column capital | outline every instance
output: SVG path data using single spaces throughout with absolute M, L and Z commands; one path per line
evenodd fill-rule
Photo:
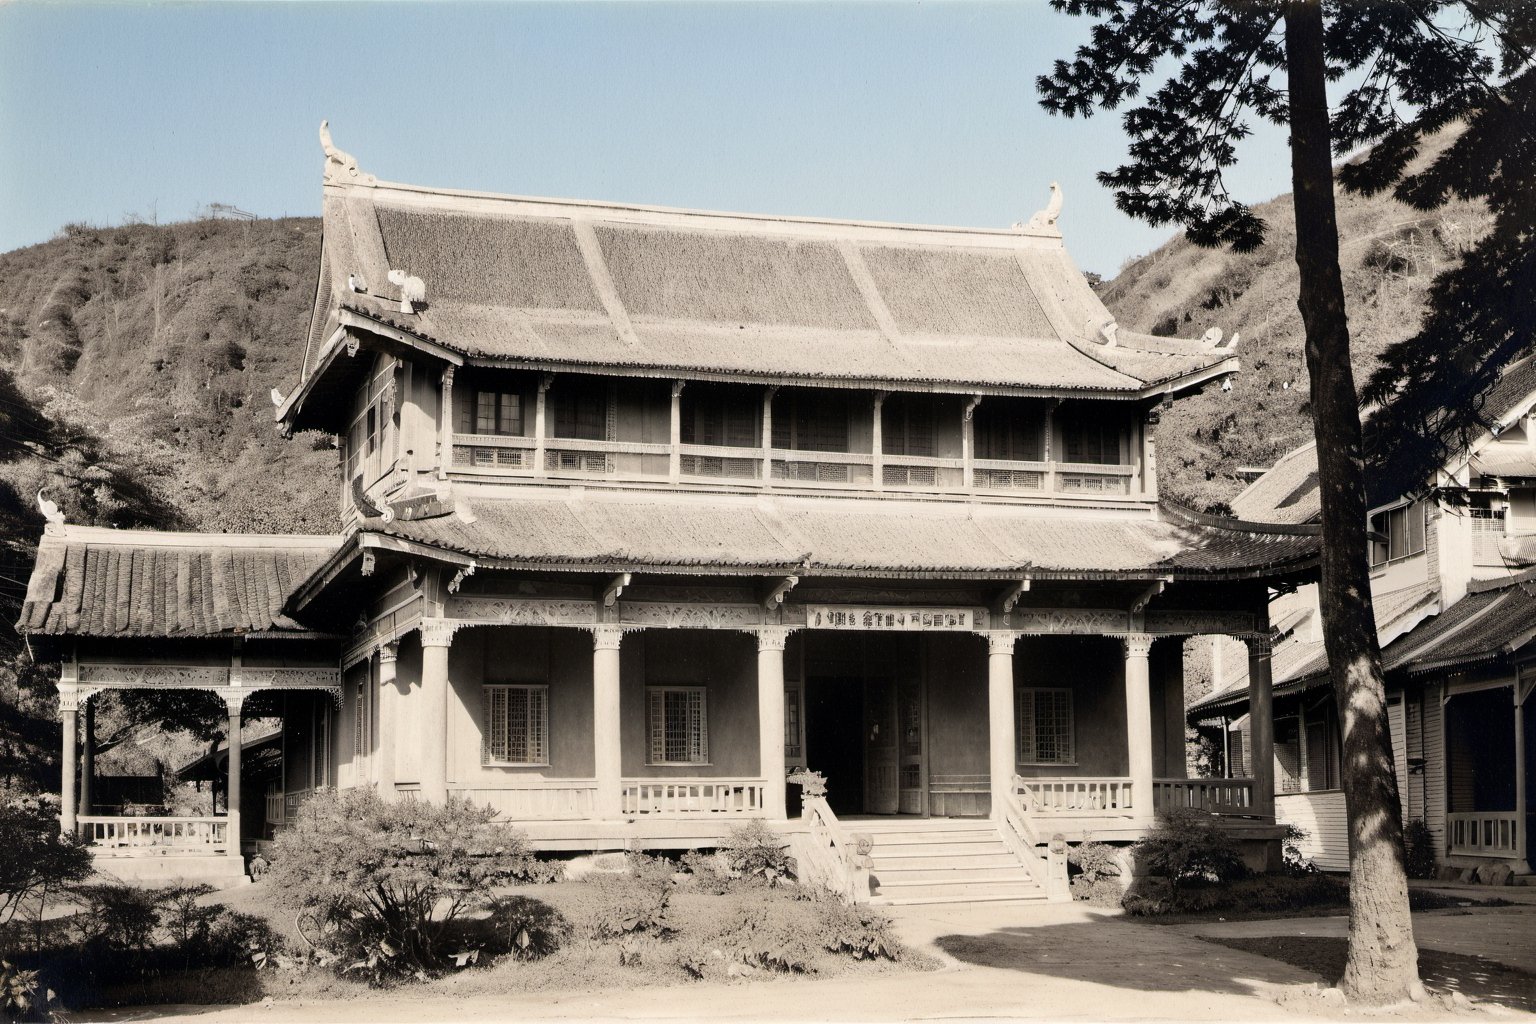
M 594 650 L 620 650 L 624 634 L 632 628 L 618 624 L 600 624 L 592 627 L 593 641 Z
M 424 618 L 420 625 L 421 643 L 423 647 L 431 646 L 446 647 L 451 647 L 454 634 L 460 625 L 457 621 L 441 618 Z
M 251 695 L 250 690 L 244 687 L 233 687 L 217 691 L 220 698 L 224 701 L 229 717 L 233 718 L 241 715 L 247 698 Z
M 988 631 L 983 634 L 987 638 L 990 655 L 1010 655 L 1014 653 L 1017 639 L 1020 634 L 1010 631 Z
M 1250 635 L 1242 638 L 1248 649 L 1249 657 L 1267 657 L 1272 655 L 1274 643 L 1272 635 L 1267 634 L 1260 635 Z
M 779 626 L 766 626 L 754 630 L 757 638 L 759 651 L 784 651 L 790 634 L 795 630 L 791 627 Z
M 381 665 L 396 663 L 398 656 L 398 641 L 389 641 L 379 645 L 377 652 Z
M 1124 654 L 1126 658 L 1148 658 L 1155 637 L 1149 634 L 1139 633 L 1131 633 L 1123 637 Z
M 455 367 L 451 364 L 447 364 L 442 371 L 442 387 L 446 390 L 451 391 L 454 383 L 455 373 Z
M 100 693 L 103 688 L 62 682 L 57 684 L 58 694 L 58 708 L 60 713 L 69 712 L 78 712 L 86 709 L 92 697 Z

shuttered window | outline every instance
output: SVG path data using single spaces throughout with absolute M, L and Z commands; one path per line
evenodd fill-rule
M 654 765 L 680 764 L 685 765 L 708 764 L 706 690 L 702 687 L 648 687 L 647 694 L 648 763 Z
M 1076 412 L 1061 416 L 1062 444 L 1063 450 L 1061 460 L 1070 463 L 1116 465 L 1121 463 L 1120 438 L 1119 424 L 1088 412 Z
M 762 417 L 761 395 L 752 390 L 740 387 L 714 386 L 691 382 L 681 396 L 680 441 L 685 444 L 739 447 L 758 447 Z
M 989 460 L 1040 461 L 1043 456 L 1043 418 L 1038 412 L 1020 408 L 1003 400 L 990 404 L 984 401 L 975 411 L 973 421 L 976 458 Z
M 371 751 L 370 733 L 370 713 L 368 695 L 368 684 L 366 680 L 361 680 L 357 683 L 354 705 L 354 758 L 362 758 Z
M 548 764 L 548 715 L 547 686 L 498 684 L 483 686 L 482 762 L 486 765 L 544 766 Z
M 560 438 L 590 440 L 607 440 L 608 398 L 606 394 L 579 384 L 571 384 L 564 390 L 555 389 L 550 392 L 550 401 L 553 413 L 553 437 Z
M 1064 688 L 1017 688 L 1015 695 L 1017 761 L 1022 764 L 1075 764 L 1073 708 L 1072 690 Z
M 934 452 L 934 405 L 930 396 L 892 395 L 885 400 L 881 408 L 882 434 L 882 448 L 885 453 L 899 455 L 931 457 Z
M 524 425 L 522 396 L 518 393 L 482 390 L 466 387 L 462 401 L 457 403 L 458 433 L 487 435 L 524 436 Z

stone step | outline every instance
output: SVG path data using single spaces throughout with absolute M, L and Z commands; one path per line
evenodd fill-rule
M 983 864 L 961 863 L 950 865 L 895 869 L 876 864 L 870 871 L 877 878 L 881 886 L 905 884 L 915 882 L 950 882 L 957 885 L 968 884 L 974 880 L 990 881 L 1005 878 L 1020 880 L 1033 884 L 1033 876 L 1015 861 L 1004 864 Z
M 1001 867 L 1018 867 L 1018 859 L 999 844 L 997 851 L 957 854 L 952 851 L 927 851 L 899 856 L 881 856 L 878 849 L 872 859 L 878 869 L 889 871 L 898 871 L 915 869 L 946 868 L 956 865 L 967 865 Z
M 997 834 L 993 832 L 963 839 L 953 839 L 940 842 L 926 841 L 910 836 L 902 836 L 899 841 L 885 842 L 876 839 L 870 855 L 878 860 L 886 858 L 930 855 L 941 856 L 961 856 L 973 854 L 1006 852 L 1007 848 Z
M 985 894 L 963 895 L 951 894 L 936 896 L 871 897 L 870 904 L 876 906 L 895 906 L 934 905 L 972 903 L 1004 903 L 1033 904 L 1046 902 L 1046 894 L 1038 890 L 1028 894 Z
M 891 901 L 898 900 L 911 903 L 926 902 L 962 902 L 992 899 L 1045 900 L 1045 894 L 1039 886 L 1027 878 L 992 877 L 970 880 L 960 883 L 949 881 L 917 881 L 901 883 L 883 883 L 873 895 Z
M 889 818 L 841 820 L 842 827 L 848 831 L 864 831 L 874 833 L 886 831 L 914 831 L 985 830 L 992 827 L 991 821 L 981 818 L 924 818 L 913 816 L 893 816 Z

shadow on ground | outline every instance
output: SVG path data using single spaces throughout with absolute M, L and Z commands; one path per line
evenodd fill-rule
M 1481 957 L 1420 947 L 1419 960 L 1420 974 L 1425 985 L 1433 991 L 1458 992 L 1477 1002 L 1490 1003 L 1529 1012 L 1536 1012 L 1536 975 Z M 1205 938 L 1207 942 L 1252 953 L 1315 972 L 1332 981 L 1343 973 L 1348 940 L 1336 937 L 1304 936 L 1269 936 L 1260 938 Z
M 1136 991 L 1205 992 L 1247 995 L 1261 994 L 1263 985 L 1288 985 L 1318 981 L 1318 977 L 1306 968 L 1166 931 L 1153 931 L 1137 924 L 1108 920 L 1031 927 L 1007 927 L 976 935 L 949 934 L 936 937 L 934 946 L 962 963 L 1102 984 Z

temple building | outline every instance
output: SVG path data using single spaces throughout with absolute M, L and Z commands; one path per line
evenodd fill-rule
M 1154 436 L 1161 409 L 1239 369 L 1219 330 L 1189 341 L 1121 331 L 1068 256 L 1056 225 L 1061 193 L 1028 222 L 997 230 L 750 215 L 484 194 L 378 181 L 322 134 L 325 150 L 323 254 L 300 380 L 274 400 L 281 429 L 334 434 L 339 450 L 335 535 L 258 538 L 48 527 L 21 624 L 33 645 L 60 657 L 67 766 L 80 710 L 104 687 L 195 687 L 224 696 L 233 728 L 251 710 L 283 718 L 281 792 L 242 796 L 239 742 L 228 751 L 228 815 L 172 826 L 93 815 L 66 781 L 65 821 L 126 862 L 156 835 L 185 830 L 185 846 L 234 863 L 319 786 L 373 786 L 388 797 L 487 804 L 544 850 L 709 847 L 741 820 L 761 817 L 795 839 L 803 860 L 833 875 L 844 869 L 848 818 L 875 837 L 876 882 L 858 898 L 1060 897 L 1063 842 L 1139 837 L 1160 806 L 1201 806 L 1224 814 L 1247 839 L 1273 847 L 1272 778 L 1187 780 L 1182 645 L 1191 634 L 1226 634 L 1250 645 L 1255 721 L 1268 709 L 1269 590 L 1310 580 L 1319 554 L 1315 526 L 1263 525 L 1191 514 L 1158 502 Z M 826 796 L 785 781 L 802 768 L 825 775 Z

